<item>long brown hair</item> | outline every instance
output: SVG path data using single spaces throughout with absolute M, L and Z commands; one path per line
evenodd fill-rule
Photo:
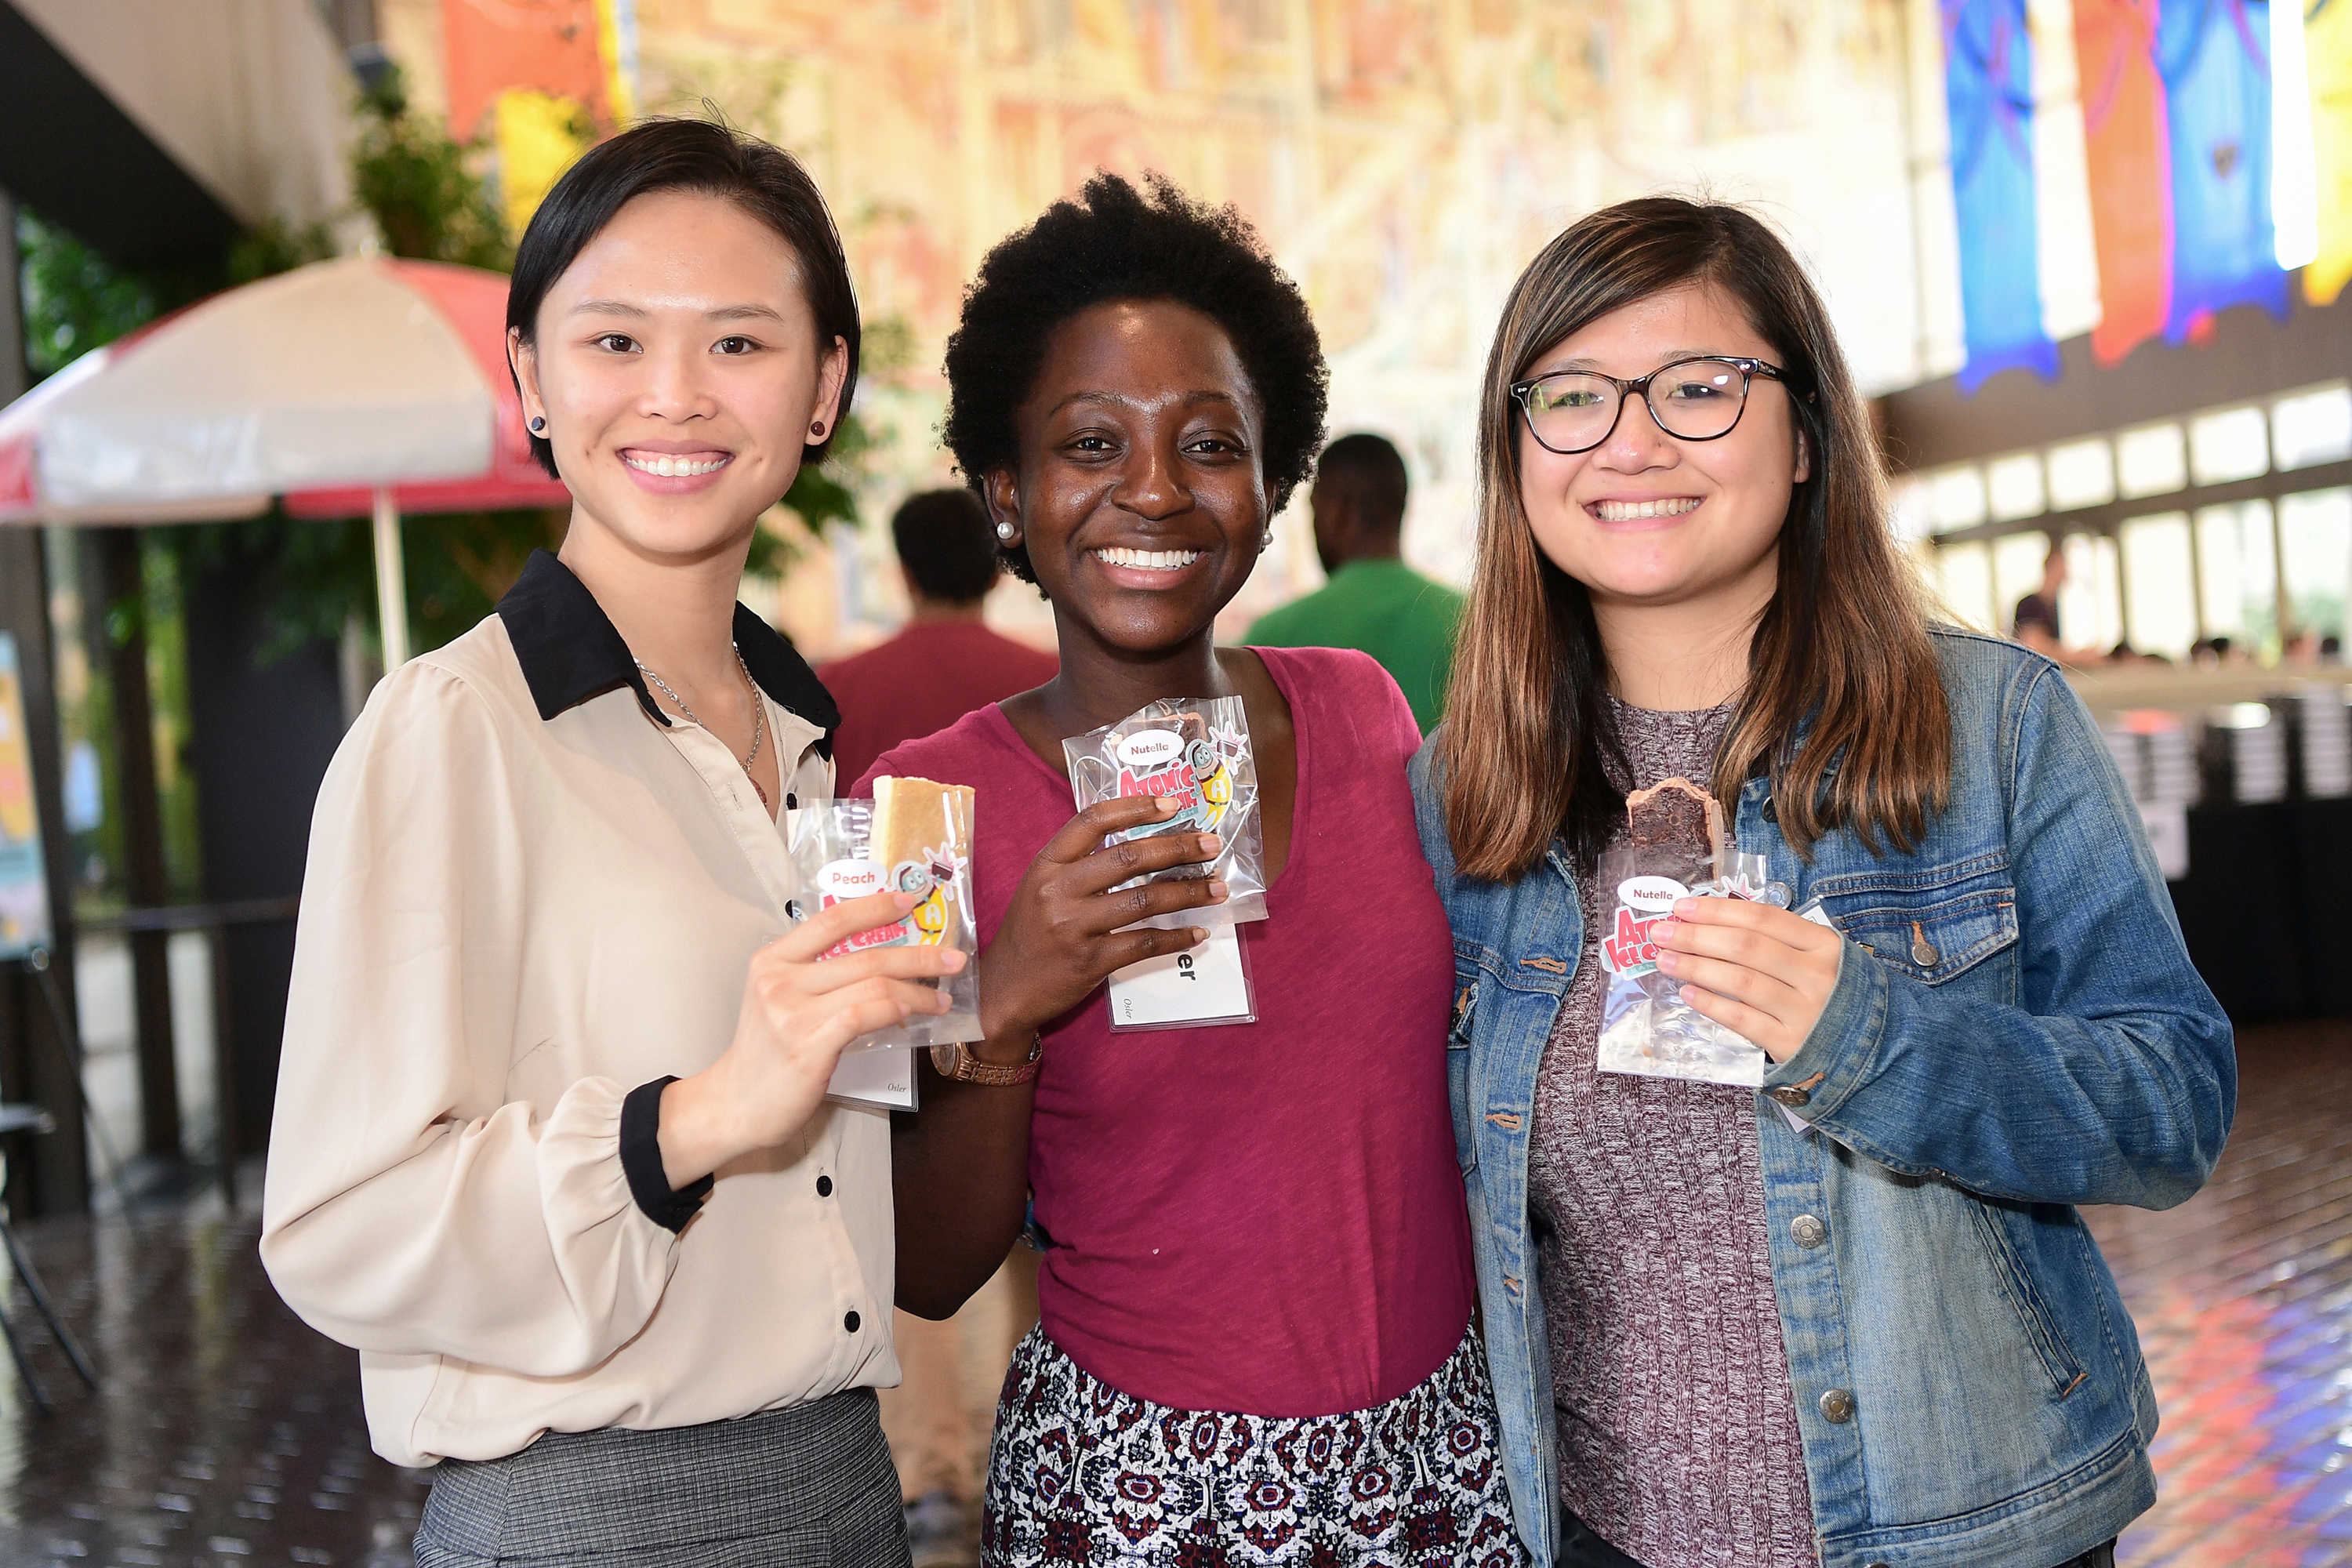
M 1551 242 L 1521 274 L 1506 305 L 1487 363 L 1478 419 L 1480 528 L 1475 571 L 1454 668 L 1442 748 L 1447 826 L 1459 869 L 1472 877 L 1507 880 L 1527 873 L 1560 837 L 1579 866 L 1589 868 L 1622 817 L 1622 797 L 1609 777 L 1625 760 L 1606 699 L 1607 660 L 1588 591 L 1538 549 L 1520 498 L 1517 407 L 1507 392 L 1543 353 L 1606 314 L 1662 291 L 1690 284 L 1711 286 L 1739 305 L 1777 354 L 1811 461 L 1779 535 L 1777 591 L 1753 630 L 1745 689 L 1716 759 L 1712 789 L 1728 804 L 1748 778 L 1769 771 L 1776 823 L 1801 855 L 1822 834 L 1843 827 L 1908 851 L 1948 798 L 1953 751 L 1948 708 L 1919 590 L 1890 535 L 1882 462 L 1824 306 L 1789 248 L 1757 217 L 1728 205 L 1654 196 L 1621 203 L 1581 218 Z

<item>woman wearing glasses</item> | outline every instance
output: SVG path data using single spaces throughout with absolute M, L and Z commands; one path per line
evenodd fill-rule
M 1496 335 L 1481 407 L 1481 549 L 1445 724 L 1413 764 L 1420 826 L 1456 938 L 1453 1100 L 1516 1520 L 1538 1565 L 2021 1568 L 2111 1563 L 2115 1536 L 2152 1500 L 2153 1392 L 2127 1316 L 2074 1205 L 2177 1205 L 2199 1188 L 2219 1153 L 2234 1104 L 2231 1026 L 2188 962 L 2145 837 L 2093 724 L 2052 663 L 2008 643 L 1932 625 L 1887 529 L 1880 460 L 1823 307 L 1787 248 L 1754 218 L 1731 207 L 1647 198 L 1589 216 L 1554 240 L 1518 280 Z M 1600 1072 L 1599 853 L 1625 837 L 1627 791 L 1680 774 L 1713 785 L 1727 828 L 1828 925 L 1759 903 L 1683 899 L 1655 932 L 1660 965 L 1692 1007 L 1763 1047 L 1759 1089 Z

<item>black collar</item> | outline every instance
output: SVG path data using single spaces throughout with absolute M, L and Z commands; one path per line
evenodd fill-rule
M 654 701 L 627 646 L 589 590 L 551 552 L 534 550 L 520 577 L 496 606 L 541 719 L 546 720 L 623 684 L 631 689 L 646 713 L 667 726 L 674 721 Z M 832 734 L 841 723 L 837 704 L 790 643 L 740 602 L 734 610 L 734 641 L 753 679 L 777 703 L 824 731 L 819 751 L 830 756 Z

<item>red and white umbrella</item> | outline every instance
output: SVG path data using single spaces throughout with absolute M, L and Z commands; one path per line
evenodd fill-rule
M 400 512 L 568 506 L 570 493 L 536 466 L 504 355 L 506 277 L 484 270 L 429 262 L 362 257 L 318 263 L 214 296 L 83 356 L 0 412 L 0 522 L 168 522 L 254 516 L 278 496 L 300 518 L 373 514 L 383 637 L 387 668 L 405 661 L 407 638 L 398 525 Z

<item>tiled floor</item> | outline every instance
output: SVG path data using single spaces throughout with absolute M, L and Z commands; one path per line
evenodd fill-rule
M 2248 1031 L 2240 1039 L 2242 1086 L 2236 1129 L 2214 1180 L 2195 1200 L 2166 1214 L 2103 1209 L 2090 1219 L 2137 1320 L 2158 1394 L 2163 1424 L 2154 1451 L 2162 1487 L 2158 1506 L 2125 1536 L 2118 1560 L 2131 1568 L 2305 1568 L 2352 1563 L 2352 1023 Z
M 40 1417 L 0 1363 L 0 1564 L 341 1564 L 381 1568 L 404 1564 L 425 1481 L 368 1454 L 352 1354 L 309 1331 L 276 1299 L 255 1259 L 257 1216 L 205 1204 L 139 1219 L 33 1226 L 26 1237 L 70 1324 L 90 1345 L 103 1377 L 98 1394 L 83 1391 L 17 1290 L 7 1300 L 58 1412 Z M 2240 1042 L 2244 1081 L 2237 1132 L 2211 1187 L 2168 1215 L 2103 1210 L 2092 1219 L 2139 1321 L 2163 1407 L 2161 1501 L 2124 1540 L 2126 1568 L 2309 1568 L 2352 1563 L 2352 1023 L 2251 1032 Z

